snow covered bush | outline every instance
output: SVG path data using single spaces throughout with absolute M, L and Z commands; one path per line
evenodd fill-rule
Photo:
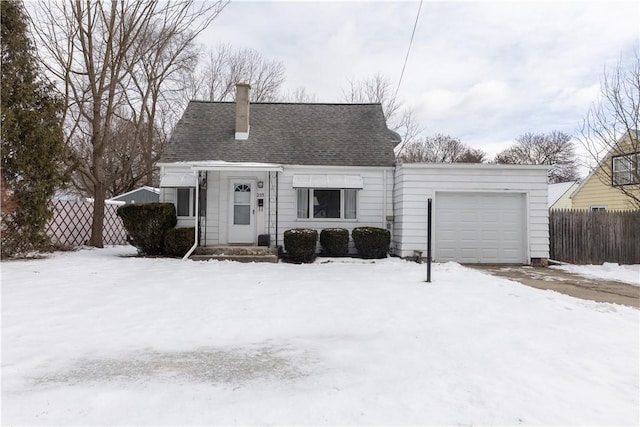
M 172 203 L 145 203 L 141 204 L 130 204 L 118 207 L 117 214 L 122 220 L 129 237 L 129 242 L 139 250 L 142 254 L 151 255 L 158 255 L 164 253 L 164 239 L 166 231 L 175 226 L 177 222 L 175 207 Z
M 166 232 L 164 240 L 164 252 L 168 255 L 180 257 L 183 257 L 194 244 L 195 228 L 191 227 L 192 228 L 169 228 Z
M 297 229 L 289 229 L 284 232 L 284 241 L 285 249 L 292 260 L 298 263 L 312 262 L 314 260 L 316 253 L 316 246 L 318 238 L 318 234 L 316 230 L 310 229 L 299 228 Z
M 360 256 L 364 258 L 385 258 L 389 252 L 390 238 L 390 232 L 385 229 L 374 227 L 358 227 L 353 229 L 352 234 L 355 246 Z
M 339 228 L 333 228 L 329 229 L 323 229 L 320 234 L 320 243 L 326 256 L 344 256 L 348 254 L 349 233 L 347 229 Z

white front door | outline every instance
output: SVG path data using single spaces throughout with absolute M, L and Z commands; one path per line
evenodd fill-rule
M 251 244 L 255 242 L 255 214 L 254 189 L 254 181 L 248 180 L 234 180 L 231 182 L 230 195 L 229 238 L 229 243 L 247 243 Z

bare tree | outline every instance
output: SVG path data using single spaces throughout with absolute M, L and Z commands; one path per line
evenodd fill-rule
M 579 178 L 578 171 L 578 164 L 574 144 L 570 135 L 557 131 L 552 131 L 548 133 L 527 133 L 519 136 L 514 144 L 496 155 L 495 163 L 510 164 L 550 165 L 549 182 L 555 183 L 573 181 Z
M 456 160 L 456 162 L 465 163 L 484 163 L 486 160 L 486 152 L 480 149 L 474 148 L 467 148 L 465 152 Z
M 224 101 L 232 101 L 235 96 L 235 87 L 238 82 L 245 82 L 250 84 L 252 89 L 250 95 L 252 102 L 269 102 L 278 99 L 280 89 L 285 79 L 285 68 L 281 62 L 267 59 L 255 49 L 235 49 L 227 44 L 220 44 L 214 49 L 207 50 L 203 55 L 204 59 L 189 72 L 184 73 L 183 77 L 188 83 L 189 89 L 185 95 L 190 99 L 199 99 L 217 102 Z
M 416 140 L 406 145 L 402 153 L 400 154 L 399 159 L 407 163 L 451 163 L 455 162 L 480 163 L 484 160 L 485 153 L 481 150 L 468 147 L 457 138 L 452 137 L 448 135 L 437 134 L 420 140 Z
M 636 50 L 633 57 L 626 63 L 621 59 L 613 71 L 605 71 L 601 84 L 601 96 L 599 101 L 592 106 L 582 124 L 580 135 L 580 141 L 597 167 L 596 174 L 605 185 L 611 185 L 627 197 L 636 208 L 640 209 L 640 64 L 640 53 Z
M 347 90 L 343 90 L 343 97 L 345 101 L 353 103 L 381 103 L 385 120 L 388 122 L 398 116 L 401 105 L 395 96 L 393 89 L 388 78 L 380 73 L 377 73 L 370 77 L 360 80 L 349 80 L 349 86 Z
M 408 144 L 415 140 L 422 130 L 415 118 L 413 111 L 409 108 L 402 108 L 402 102 L 397 99 L 389 79 L 384 75 L 377 73 L 370 77 L 359 80 L 350 80 L 348 89 L 342 91 L 344 101 L 352 103 L 380 103 L 382 107 L 384 116 L 388 127 L 400 135 L 402 141 L 396 149 L 396 155 L 400 156 Z
M 193 55 L 191 47 L 195 38 L 226 7 L 226 0 L 209 3 L 196 3 L 190 0 L 177 2 L 131 1 L 94 2 L 77 0 L 73 2 L 39 2 L 33 17 L 34 30 L 46 52 L 45 66 L 61 85 L 66 104 L 64 115 L 67 144 L 78 163 L 75 185 L 95 199 L 90 245 L 99 247 L 103 245 L 104 200 L 115 181 L 134 170 L 134 164 L 142 159 L 142 173 L 146 178 L 158 148 L 155 142 L 159 139 L 158 112 L 164 89 L 170 89 L 171 78 Z
M 280 101 L 284 102 L 307 103 L 315 103 L 319 102 L 316 93 L 309 93 L 305 88 L 301 86 L 294 89 L 285 93 L 280 97 Z

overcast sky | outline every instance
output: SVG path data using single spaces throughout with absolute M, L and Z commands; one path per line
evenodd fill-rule
M 600 82 L 605 67 L 615 67 L 620 58 L 629 58 L 640 41 L 640 1 L 433 2 L 425 1 L 422 6 L 412 48 L 398 95 L 404 105 L 413 108 L 427 135 L 442 133 L 457 137 L 470 146 L 484 149 L 491 157 L 523 133 L 559 130 L 574 134 L 591 103 L 598 99 Z M 267 58 L 281 61 L 286 69 L 285 90 L 302 86 L 317 96 L 320 102 L 343 102 L 342 91 L 348 87 L 349 79 L 360 79 L 379 73 L 386 74 L 395 88 L 399 79 L 420 2 L 257 2 L 237 1 L 231 3 L 200 37 L 199 42 L 212 46 L 222 42 L 238 47 L 256 49 Z

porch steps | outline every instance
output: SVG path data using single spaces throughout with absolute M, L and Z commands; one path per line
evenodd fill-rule
M 205 247 L 198 247 L 191 256 L 190 259 L 199 261 L 212 260 L 217 260 L 222 261 L 227 260 L 246 263 L 255 262 L 259 262 L 278 263 L 278 249 L 269 247 L 259 246 L 207 246 Z

